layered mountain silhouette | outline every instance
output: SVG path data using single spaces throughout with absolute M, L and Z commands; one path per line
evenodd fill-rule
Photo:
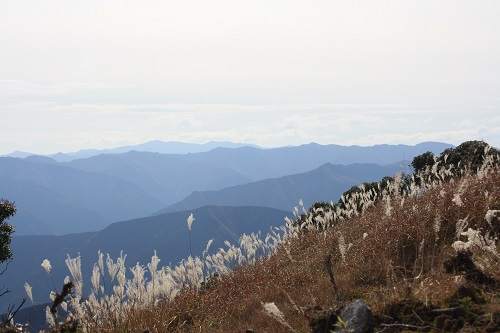
M 179 157 L 187 161 L 196 162 L 214 166 L 221 166 L 232 169 L 254 181 L 269 178 L 274 178 L 309 171 L 326 163 L 347 165 L 358 163 L 370 163 L 385 165 L 406 161 L 408 165 L 413 158 L 427 151 L 439 154 L 445 149 L 453 146 L 449 144 L 432 142 L 425 142 L 414 146 L 404 145 L 378 145 L 365 147 L 357 146 L 321 145 L 314 143 L 298 146 L 268 149 L 260 149 L 252 147 L 245 147 L 232 149 L 224 148 L 218 148 L 207 152 L 196 154 L 179 155 Z
M 147 215 L 161 208 L 164 204 L 138 186 L 119 177 L 92 172 L 86 172 L 57 164 L 37 163 L 25 159 L 9 158 L 0 158 L 0 196 L 15 202 L 18 212 L 10 221 L 16 228 L 18 235 L 34 232 L 41 234 L 60 234 L 96 230 L 101 229 L 113 222 Z
M 75 160 L 63 165 L 80 170 L 100 173 L 121 178 L 135 184 L 143 189 L 150 195 L 167 204 L 180 200 L 195 190 L 215 190 L 238 184 L 246 183 L 251 181 L 234 170 L 221 166 L 206 165 L 202 163 L 183 160 L 177 155 L 170 155 L 155 153 L 131 151 L 123 154 L 104 154 L 84 159 Z
M 9 222 L 15 226 L 15 231 L 17 235 L 35 234 L 62 234 L 70 232 L 78 232 L 101 229 L 111 222 L 102 215 L 95 211 L 83 206 L 74 198 L 65 195 L 45 186 L 9 177 L 4 175 L 0 175 L 0 182 L 2 185 L 2 196 L 9 198 L 16 198 L 17 213 Z
M 124 153 L 135 150 L 136 151 L 153 152 L 165 154 L 181 154 L 205 152 L 220 147 L 233 148 L 247 146 L 259 147 L 255 145 L 245 143 L 219 142 L 212 141 L 204 144 L 188 143 L 171 141 L 167 142 L 156 140 L 136 145 L 130 145 L 107 149 L 83 149 L 77 152 L 61 153 L 63 152 L 47 155 L 50 157 L 59 162 L 68 162 L 77 159 L 86 158 L 103 154 L 117 154 Z M 3 156 L 8 157 L 19 157 L 24 158 L 35 154 L 27 152 L 17 151 Z
M 375 164 L 334 165 L 327 163 L 317 169 L 303 173 L 258 181 L 242 185 L 235 186 L 216 191 L 196 191 L 184 199 L 159 211 L 157 214 L 193 209 L 207 205 L 224 205 L 234 206 L 249 205 L 271 207 L 291 212 L 301 199 L 306 208 L 318 201 L 337 201 L 340 196 L 351 187 L 366 182 L 378 181 L 385 176 L 392 176 L 402 169 L 399 165 L 380 166 Z
M 407 166 L 413 157 L 426 151 L 438 153 L 451 145 L 440 143 L 423 143 L 415 146 L 396 145 L 383 145 L 368 147 L 308 144 L 296 147 L 265 149 L 253 147 L 217 148 L 207 152 L 183 154 L 166 154 L 132 151 L 124 153 L 104 154 L 63 163 L 46 156 L 31 156 L 24 158 L 0 158 L 0 196 L 16 202 L 18 213 L 10 220 L 16 228 L 17 235 L 30 234 L 60 234 L 99 230 L 113 222 L 150 215 L 161 210 L 167 212 L 200 207 L 207 204 L 232 205 L 257 205 L 282 209 L 290 211 L 301 198 L 307 205 L 316 201 L 338 200 L 338 196 L 348 188 L 366 181 L 378 180 L 382 176 L 391 175 Z M 318 168 L 325 163 L 336 165 L 329 170 Z

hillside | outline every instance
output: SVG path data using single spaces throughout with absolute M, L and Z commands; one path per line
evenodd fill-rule
M 374 315 L 369 328 L 376 332 L 442 331 L 449 332 L 499 332 L 500 325 L 500 245 L 497 239 L 500 229 L 500 171 L 497 163 L 495 167 L 486 166 L 477 173 L 451 179 L 450 168 L 428 170 L 431 182 L 418 188 L 411 186 L 412 192 L 400 192 L 400 184 L 396 178 L 389 194 L 374 198 L 367 193 L 346 199 L 347 210 L 332 212 L 322 211 L 324 219 L 312 214 L 308 216 L 308 232 L 302 232 L 288 241 L 271 257 L 252 266 L 248 266 L 221 278 L 200 295 L 187 292 L 166 307 L 147 310 L 134 318 L 147 318 L 152 323 L 175 316 L 185 319 L 171 322 L 171 332 L 179 332 L 201 325 L 204 332 L 243 332 L 250 328 L 257 332 L 330 332 L 342 311 L 326 266 L 331 267 L 343 306 L 358 298 L 364 299 Z M 274 311 L 266 311 L 264 305 L 275 304 Z M 331 226 L 323 231 L 322 223 L 326 220 Z M 348 332 L 352 322 L 347 322 L 345 328 Z M 361 206 L 361 211 L 352 208 Z
M 345 195 L 339 204 L 331 207 L 318 207 L 300 216 L 299 224 L 289 221 L 283 230 L 286 234 L 243 238 L 238 246 L 227 244 L 216 253 L 201 259 L 190 257 L 176 266 L 159 267 L 158 258 L 153 257 L 147 267 L 138 265 L 132 269 L 133 276 L 129 282 L 115 282 L 115 297 L 102 297 L 98 279 L 92 279 L 94 287 L 87 306 L 81 307 L 79 301 L 84 295 L 77 291 L 82 282 L 75 274 L 76 296 L 70 299 L 77 317 L 67 324 L 75 323 L 95 332 L 136 332 L 146 329 L 153 332 L 243 332 L 251 328 L 254 332 L 330 332 L 338 320 L 337 315 L 345 319 L 344 330 L 349 331 L 354 327 L 350 315 L 341 309 L 355 299 L 364 299 L 374 317 L 365 320 L 369 331 L 399 332 L 412 330 L 458 332 L 497 332 L 500 328 L 500 250 L 497 237 L 500 232 L 500 173 L 498 152 L 494 151 L 485 158 L 468 159 L 474 162 L 483 161 L 479 170 L 446 163 L 464 153 L 461 145 L 456 151 L 448 151 L 411 178 L 397 177 L 380 184 L 377 189 L 365 187 Z M 220 274 L 207 277 L 204 272 L 207 268 Z M 463 146 L 477 154 L 477 144 Z M 124 272 L 124 266 L 118 265 L 116 270 Z M 96 265 L 94 276 L 100 271 Z M 126 290 L 127 299 L 122 298 Z

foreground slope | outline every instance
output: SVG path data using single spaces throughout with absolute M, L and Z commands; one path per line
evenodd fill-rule
M 209 286 L 193 284 L 188 288 L 182 288 L 176 298 L 168 298 L 159 306 L 146 306 L 138 311 L 133 302 L 115 322 L 102 320 L 94 324 L 90 321 L 92 310 L 83 322 L 101 332 L 116 332 L 123 327 L 119 319 L 126 318 L 128 333 L 145 328 L 154 332 L 185 332 L 189 331 L 216 332 L 243 332 L 250 328 L 257 332 L 332 332 L 343 305 L 361 297 L 366 301 L 374 315 L 370 325 L 373 331 L 401 332 L 411 330 L 444 332 L 500 332 L 500 247 L 498 241 L 500 230 L 500 170 L 497 164 L 460 176 L 454 175 L 455 166 L 427 169 L 419 185 L 397 177 L 380 192 L 362 191 L 344 199 L 344 207 L 329 211 L 321 210 L 304 217 L 307 221 L 302 231 L 292 232 L 274 255 L 262 261 L 237 269 L 222 277 L 210 280 Z M 339 293 L 335 293 L 327 267 L 332 269 Z M 345 328 L 348 332 L 352 324 L 349 320 Z
M 374 331 L 400 332 L 409 330 L 459 332 L 500 332 L 500 245 L 497 238 L 500 233 L 500 170 L 496 167 L 449 181 L 450 172 L 436 173 L 430 184 L 420 189 L 413 187 L 410 195 L 403 195 L 394 190 L 373 202 L 365 196 L 357 197 L 366 204 L 361 213 L 348 208 L 339 218 L 325 212 L 333 224 L 326 230 L 315 230 L 313 216 L 308 217 L 313 228 L 291 239 L 272 257 L 255 265 L 243 268 L 221 279 L 201 295 L 187 293 L 162 309 L 151 309 L 136 317 L 138 319 L 151 318 L 150 325 L 161 322 L 161 317 L 191 318 L 188 322 L 177 321 L 169 327 L 173 333 L 202 325 L 204 332 L 243 332 L 250 327 L 256 332 L 311 332 L 332 332 L 340 307 L 326 266 L 330 266 L 334 274 L 340 297 L 344 304 L 362 297 L 371 308 L 374 316 L 371 326 Z M 282 315 L 265 311 L 265 303 L 274 303 Z M 321 319 L 326 326 L 319 329 Z

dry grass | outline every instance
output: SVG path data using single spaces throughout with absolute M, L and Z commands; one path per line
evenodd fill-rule
M 85 317 L 83 326 L 87 332 L 211 332 L 245 332 L 248 328 L 258 332 L 310 332 L 309 319 L 322 309 L 338 308 L 334 291 L 324 263 L 330 255 L 333 259 L 331 265 L 342 299 L 345 303 L 361 297 L 368 303 L 375 315 L 375 327 L 384 315 L 406 322 L 425 319 L 424 312 L 434 308 L 467 305 L 458 291 L 463 284 L 477 284 L 473 275 L 456 267 L 450 271 L 445 271 L 445 263 L 456 256 L 457 252 L 452 245 L 457 241 L 468 241 L 462 233 L 470 229 L 481 232 L 481 237 L 467 243 L 479 272 L 500 281 L 500 259 L 498 244 L 494 238 L 500 234 L 500 216 L 485 217 L 489 211 L 500 210 L 500 170 L 494 166 L 475 173 L 449 179 L 444 171 L 439 177 L 439 170 L 435 170 L 431 181 L 418 188 L 411 187 L 410 194 L 398 191 L 400 185 L 396 184 L 375 200 L 357 197 L 354 201 L 356 206 L 368 207 L 359 211 L 352 210 L 347 197 L 347 209 L 340 214 L 324 213 L 330 219 L 325 230 L 320 223 L 306 230 L 289 233 L 287 238 L 272 255 L 263 260 L 236 269 L 215 279 L 204 288 L 197 284 L 186 285 L 175 298 L 159 300 L 152 306 L 129 304 L 118 320 L 109 320 L 114 310 L 100 310 L 100 317 Z M 483 321 L 488 325 L 497 325 L 495 319 L 489 322 L 479 314 L 485 312 L 493 318 L 498 318 L 500 293 L 499 285 L 479 284 L 471 290 L 478 289 L 484 304 L 472 315 L 452 325 L 463 327 L 473 320 Z M 264 310 L 264 303 L 275 303 L 284 318 L 285 324 Z M 446 330 L 451 324 L 442 317 L 442 322 L 428 324 Z
M 486 177 L 468 176 L 450 183 L 445 183 L 429 188 L 421 195 L 403 198 L 396 196 L 391 198 L 391 212 L 388 216 L 386 202 L 379 202 L 360 216 L 346 220 L 324 231 L 310 231 L 301 233 L 287 245 L 288 250 L 282 247 L 271 257 L 252 266 L 241 268 L 222 278 L 212 287 L 201 293 L 185 292 L 165 307 L 144 310 L 137 316 L 144 319 L 143 326 L 135 326 L 131 331 L 146 328 L 154 332 L 163 332 L 167 328 L 158 329 L 154 327 L 161 323 L 170 322 L 169 332 L 243 332 L 250 327 L 256 332 L 290 332 L 288 328 L 265 313 L 262 303 L 274 302 L 285 316 L 287 322 L 298 332 L 310 332 L 308 321 L 302 311 L 316 307 L 331 308 L 336 307 L 335 296 L 324 265 L 325 259 L 329 254 L 333 254 L 333 269 L 342 298 L 346 302 L 360 297 L 364 298 L 376 314 L 382 314 L 389 304 L 408 299 L 439 307 L 446 305 L 466 279 L 458 273 L 447 274 L 443 269 L 444 261 L 451 258 L 455 253 L 451 246 L 456 239 L 457 220 L 467 219 L 469 227 L 479 230 L 486 230 L 490 227 L 485 218 L 486 211 L 500 208 L 500 174 L 496 171 Z M 474 257 L 485 273 L 500 280 L 499 259 L 475 247 Z M 340 234 L 348 248 L 343 261 L 339 246 Z M 497 296 L 488 307 L 495 314 L 500 307 Z M 457 205 L 453 200 L 459 192 L 462 205 Z M 500 224 L 497 218 L 495 232 L 500 234 Z

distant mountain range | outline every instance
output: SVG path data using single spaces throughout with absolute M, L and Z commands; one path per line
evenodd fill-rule
M 221 142 L 210 142 L 203 144 L 197 144 L 171 141 L 167 142 L 157 140 L 135 145 L 130 145 L 109 149 L 83 149 L 77 152 L 62 153 L 62 152 L 46 155 L 59 162 L 68 162 L 75 159 L 86 158 L 103 154 L 117 154 L 124 153 L 135 150 L 136 151 L 153 152 L 165 154 L 181 154 L 205 152 L 219 147 L 234 148 L 248 146 L 259 147 L 255 145 L 243 143 Z M 6 157 L 12 157 L 23 158 L 37 154 L 19 151 L 14 152 L 3 156 Z
M 47 156 L 31 156 L 24 158 L 0 158 L 0 196 L 16 202 L 18 213 L 10 220 L 15 227 L 17 235 L 38 234 L 60 234 L 100 230 L 112 222 L 147 216 L 159 211 L 166 212 L 195 208 L 208 204 L 233 205 L 257 205 L 282 209 L 289 211 L 301 198 L 307 205 L 317 201 L 336 201 L 342 192 L 352 186 L 367 181 L 374 181 L 405 168 L 415 156 L 427 151 L 437 154 L 452 145 L 441 143 L 424 143 L 414 146 L 399 145 L 395 146 L 383 145 L 368 147 L 307 144 L 302 146 L 268 149 L 251 147 L 229 148 L 220 147 L 207 152 L 183 154 L 166 154 L 132 151 L 126 153 L 106 154 L 65 162 L 59 162 Z M 328 163 L 330 170 L 316 168 Z
M 179 158 L 192 162 L 196 162 L 216 166 L 222 166 L 229 168 L 254 181 L 268 178 L 272 178 L 310 171 L 326 163 L 347 165 L 358 163 L 370 163 L 385 165 L 404 162 L 406 167 L 414 157 L 428 151 L 438 154 L 453 145 L 443 143 L 425 142 L 414 146 L 402 145 L 378 145 L 366 147 L 358 146 L 323 145 L 314 143 L 298 146 L 268 149 L 261 149 L 250 147 L 245 147 L 233 149 L 223 148 L 218 148 L 204 153 L 179 155 Z
M 133 266 L 138 262 L 145 265 L 149 263 L 155 249 L 161 260 L 161 265 L 176 264 L 189 256 L 189 236 L 186 220 L 191 212 L 195 218 L 191 231 L 193 255 L 201 255 L 210 239 L 215 239 L 210 249 L 215 250 L 224 246 L 225 239 L 236 245 L 241 234 L 261 231 L 265 233 L 269 231 L 270 227 L 283 225 L 285 216 L 293 217 L 288 212 L 266 207 L 234 207 L 206 206 L 187 212 L 176 212 L 115 223 L 98 232 L 71 234 L 60 236 L 14 236 L 11 245 L 15 259 L 10 263 L 7 271 L 2 276 L 2 285 L 8 286 L 12 292 L 2 296 L 1 314 L 9 303 L 19 304 L 22 298 L 26 298 L 23 286 L 26 281 L 33 287 L 34 300 L 38 303 L 49 302 L 49 293 L 53 288 L 49 277 L 40 265 L 44 259 L 50 260 L 52 267 L 52 276 L 58 288 L 62 287 L 64 278 L 69 272 L 64 262 L 68 253 L 72 258 L 81 255 L 83 275 L 88 288 L 93 265 L 97 260 L 97 253 L 100 249 L 104 254 L 109 253 L 115 261 L 122 251 L 127 255 L 126 262 L 128 266 Z

